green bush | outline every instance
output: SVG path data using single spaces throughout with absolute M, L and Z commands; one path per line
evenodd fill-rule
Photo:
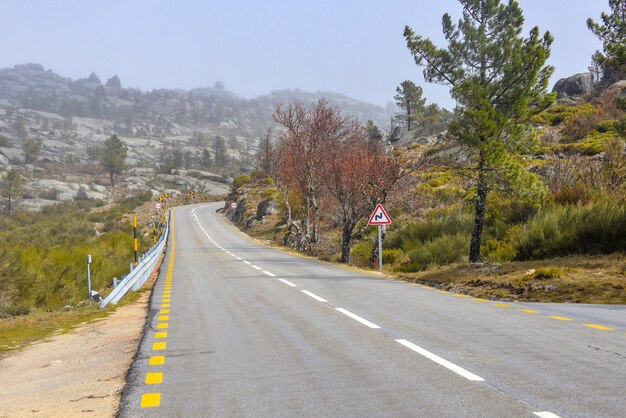
M 239 188 L 250 181 L 250 176 L 243 174 L 234 178 L 232 185 L 233 189 L 235 190 Z
M 267 177 L 262 180 L 262 183 L 266 185 L 270 185 L 274 184 L 274 179 Z
M 596 131 L 594 131 L 583 138 L 583 140 L 579 142 L 560 144 L 550 147 L 550 150 L 554 153 L 578 153 L 590 156 L 596 155 L 603 152 L 605 142 L 616 137 L 614 132 L 601 133 Z
M 573 116 L 583 113 L 593 111 L 593 105 L 587 103 L 577 106 L 561 105 L 553 106 L 538 114 L 532 117 L 532 121 L 538 124 L 556 126 Z
M 516 244 L 517 258 L 521 260 L 546 258 L 576 254 L 604 254 L 619 251 L 626 251 L 626 205 L 619 201 L 602 201 L 584 206 L 564 206 L 554 205 L 546 207 L 524 225 Z
M 419 244 L 414 247 L 408 254 L 410 261 L 408 265 L 412 271 L 420 271 L 432 266 L 449 264 L 462 261 L 469 251 L 469 243 L 470 235 L 466 233 L 457 233 L 453 235 L 443 235 Z M 407 271 L 405 267 L 404 271 Z
M 545 268 L 538 268 L 533 275 L 533 278 L 538 279 L 554 279 L 562 277 L 564 273 L 562 269 L 555 267 L 549 267 Z

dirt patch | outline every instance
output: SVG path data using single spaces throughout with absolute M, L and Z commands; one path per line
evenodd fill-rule
M 79 326 L 69 333 L 58 335 L 14 353 L 0 360 L 0 417 L 63 417 L 80 416 L 113 417 L 117 410 L 121 391 L 124 385 L 125 375 L 132 361 L 141 337 L 147 313 L 147 305 L 150 293 L 144 291 L 136 302 L 119 308 L 107 318 Z

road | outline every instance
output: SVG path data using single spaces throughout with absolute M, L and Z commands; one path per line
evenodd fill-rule
M 174 234 L 167 256 L 167 269 L 163 268 L 151 299 L 149 324 L 128 376 L 119 413 L 122 417 L 148 416 L 169 417 L 523 417 L 626 417 L 626 306 L 501 303 L 472 298 L 356 272 L 262 246 L 246 238 L 214 212 L 223 204 L 178 207 L 174 212 Z

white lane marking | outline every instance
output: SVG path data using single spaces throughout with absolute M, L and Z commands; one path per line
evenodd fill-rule
M 237 256 L 236 257 L 237 259 L 241 261 L 242 261 L 242 258 Z
M 345 309 L 341 308 L 335 308 L 336 310 L 353 319 L 373 329 L 378 329 L 381 328 L 377 325 Z
M 261 270 L 263 270 L 261 268 L 255 265 L 250 264 L 252 265 L 250 266 L 260 271 Z
M 546 411 L 542 411 L 540 412 L 533 412 L 533 414 L 539 417 L 544 418 L 560 418 L 559 416 L 550 412 Z
M 277 279 L 280 281 L 292 287 L 296 287 L 298 286 L 293 283 L 285 279 Z
M 272 273 L 264 270 L 262 272 L 267 275 L 271 277 L 275 277 L 277 276 Z
M 247 261 L 243 260 L 244 263 L 250 265 L 251 265 L 251 263 Z
M 309 291 L 305 290 L 300 290 L 304 293 L 320 302 L 326 303 L 328 301 L 320 297 Z
M 469 380 L 474 381 L 484 381 L 484 379 L 442 358 L 404 339 L 397 339 L 396 341 L 401 344 L 410 349 L 427 358 L 448 369 L 462 376 Z

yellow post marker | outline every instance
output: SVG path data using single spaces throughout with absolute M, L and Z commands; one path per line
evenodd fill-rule
M 134 214 L 133 215 L 133 228 L 134 248 L 134 264 L 137 265 L 138 263 L 138 249 L 137 228 L 137 217 L 136 213 Z

